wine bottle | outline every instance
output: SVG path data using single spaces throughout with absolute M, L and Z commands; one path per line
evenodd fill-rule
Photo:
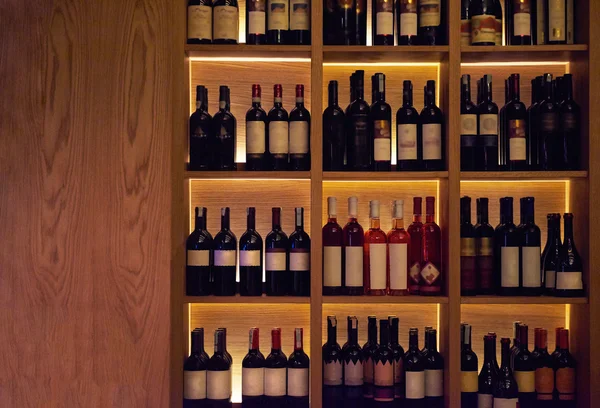
M 564 240 L 560 257 L 560 268 L 557 272 L 556 279 L 556 289 L 555 293 L 557 296 L 580 297 L 584 297 L 584 288 L 582 276 L 583 266 L 582 260 L 575 246 L 573 232 L 573 213 L 565 213 L 563 217 L 564 219 Z
M 580 145 L 581 131 L 580 122 L 581 110 L 579 106 L 573 99 L 572 74 L 565 74 L 563 78 L 562 87 L 563 99 L 559 106 L 560 118 L 560 136 L 558 145 L 562 152 L 561 167 L 566 170 L 576 170 L 579 168 L 578 159 L 580 155 Z
M 311 19 L 310 0 L 290 0 L 289 43 L 297 45 L 311 45 Z
M 511 370 L 514 370 L 514 358 L 518 353 L 520 350 L 520 325 L 523 323 L 520 321 L 516 321 L 514 322 L 513 323 L 513 344 L 510 350 L 511 354 L 511 359 L 510 364 Z
M 272 208 L 272 229 L 267 236 L 265 242 L 265 249 L 266 253 L 265 260 L 266 282 L 266 294 L 272 296 L 283 296 L 289 293 L 291 289 L 292 278 L 289 269 L 289 241 L 287 235 L 282 231 L 281 224 L 281 208 Z
M 264 403 L 264 390 L 265 358 L 259 349 L 259 328 L 254 327 L 249 330 L 249 347 L 248 352 L 242 361 L 242 403 L 245 408 L 260 408 Z
M 428 331 L 434 328 L 431 326 L 425 326 L 424 331 L 424 346 L 422 350 L 421 348 L 421 355 L 424 359 L 427 355 L 429 346 L 428 348 L 428 345 L 429 338 L 427 335 Z
M 309 358 L 303 349 L 303 328 L 295 328 L 294 333 L 294 350 L 290 355 L 288 362 L 287 387 L 288 402 L 287 407 L 294 408 L 309 408 Z
M 501 4 L 499 0 L 494 0 L 495 20 L 495 46 L 501 46 L 503 45 L 502 41 L 503 37 L 503 13 Z
M 187 13 L 187 44 L 210 44 L 212 41 L 212 0 L 188 0 Z
M 234 233 L 230 229 L 230 211 L 229 207 L 221 208 L 221 229 L 214 238 L 213 243 L 214 265 L 212 269 L 213 275 L 213 294 L 219 296 L 233 296 L 236 292 L 237 247 L 237 239 Z
M 419 291 L 420 295 L 440 295 L 443 275 L 442 268 L 441 231 L 439 226 L 435 222 L 435 197 L 426 197 L 426 221 L 423 227 L 423 259 L 421 269 L 421 285 Z
M 540 253 L 541 249 L 541 233 L 539 227 L 535 224 L 534 215 L 534 197 L 525 197 L 520 199 L 521 209 L 520 208 L 521 222 L 518 227 L 518 231 L 521 237 L 521 283 L 522 285 L 521 294 L 527 296 L 532 296 L 541 295 L 543 290 L 541 279 Z
M 477 282 L 476 259 L 476 242 L 474 228 L 471 222 L 471 197 L 465 196 L 460 199 L 460 229 L 461 255 L 460 259 L 461 263 L 460 275 L 461 283 L 461 296 L 473 296 L 477 294 Z
M 380 319 L 380 343 L 373 354 L 374 368 L 374 401 L 379 402 L 394 402 L 394 365 L 393 352 L 390 346 L 389 323 L 388 319 Z
M 357 71 L 355 74 L 355 80 L 354 87 L 356 99 L 348 107 L 346 124 L 347 124 L 346 134 L 347 142 L 346 141 L 347 166 L 349 170 L 371 170 L 371 156 L 372 136 L 368 125 L 370 112 L 369 106 L 364 99 L 364 71 Z
M 511 92 L 512 100 L 506 106 L 505 117 L 508 140 L 506 147 L 507 151 L 506 155 L 509 169 L 512 171 L 519 170 L 524 170 L 528 167 L 527 158 L 527 146 L 529 145 L 527 131 L 527 113 L 525 105 L 520 100 L 520 95 L 519 74 L 511 74 Z
M 297 84 L 296 87 L 296 105 L 289 114 L 289 142 L 290 164 L 290 169 L 298 171 L 310 171 L 310 114 L 304 106 L 304 85 Z
M 514 359 L 514 375 L 518 385 L 519 405 L 526 407 L 530 407 L 535 406 L 536 399 L 535 388 L 535 366 L 530 352 L 528 349 L 528 326 L 524 324 L 519 326 L 520 334 L 520 350 Z
M 205 86 L 199 85 L 196 89 L 196 111 L 190 116 L 189 125 L 189 141 L 190 151 L 189 149 L 190 160 L 189 169 L 193 171 L 204 170 L 209 170 L 212 165 L 212 158 L 214 150 L 212 141 L 213 137 L 212 118 L 207 109 L 208 100 L 205 97 Z
M 538 123 L 539 115 L 539 108 L 540 104 L 544 99 L 542 91 L 543 87 L 543 77 L 539 76 L 531 80 L 532 91 L 531 98 L 531 105 L 527 108 L 528 116 L 528 129 L 530 141 L 530 145 L 528 161 L 532 169 L 539 169 L 540 165 L 540 154 L 541 150 L 540 148 L 539 127 Z
M 411 81 L 405 80 L 403 83 L 403 105 L 398 110 L 396 115 L 397 131 L 397 171 L 412 171 L 420 169 L 422 157 L 422 143 L 419 138 L 419 134 L 418 130 L 419 124 L 419 115 L 413 104 L 413 86 Z
M 510 367 L 510 339 L 502 337 L 501 342 L 502 358 L 497 380 L 495 381 L 493 394 L 494 398 L 494 406 L 502 408 L 518 408 L 519 401 L 518 398 L 518 387 L 512 371 Z
M 535 328 L 535 350 L 531 353 L 531 357 L 535 371 L 535 387 L 536 397 L 535 406 L 542 408 L 549 408 L 553 406 L 553 393 L 555 388 L 554 365 L 552 357 L 548 354 L 547 347 L 547 337 L 548 333 L 546 329 Z
M 218 44 L 238 44 L 239 26 L 239 13 L 238 0 L 215 0 L 213 7 L 213 43 Z
M 558 327 L 556 328 L 555 329 L 555 349 L 551 355 L 552 359 L 553 359 L 554 363 L 556 363 L 560 353 L 560 333 L 563 328 L 564 330 L 564 327 Z
M 289 17 L 289 0 L 268 0 L 267 19 L 267 43 L 275 45 L 288 44 Z
M 280 171 L 288 169 L 289 138 L 289 131 L 288 114 L 282 105 L 282 85 L 277 83 L 274 87 L 274 105 L 268 114 L 268 144 L 270 159 L 271 169 Z
M 476 169 L 477 156 L 476 155 L 476 143 L 478 131 L 478 111 L 477 107 L 471 100 L 471 94 L 470 75 L 466 74 L 461 77 L 461 113 L 460 117 L 461 123 L 461 134 L 460 138 L 461 142 L 461 171 L 471 171 Z
M 246 43 L 250 45 L 261 45 L 267 43 L 267 28 L 266 24 L 267 4 L 267 0 L 246 0 Z
M 499 369 L 496 357 L 496 334 L 488 334 L 484 336 L 484 360 L 482 368 L 478 378 L 478 390 L 477 395 L 478 407 L 485 408 L 492 407 L 494 402 L 494 387 L 499 374 Z
M 338 104 L 338 81 L 330 81 L 328 87 L 328 93 L 329 101 L 328 106 L 323 113 L 323 171 L 342 171 L 344 168 L 346 140 L 345 135 L 345 114 Z
M 440 45 L 444 43 L 443 34 L 441 24 L 442 0 L 419 0 L 419 42 L 423 45 Z
M 410 244 L 411 238 L 404 228 L 404 200 L 395 200 L 392 204 L 392 229 L 387 233 L 388 251 L 388 260 L 387 258 L 388 269 L 389 295 L 408 295 L 408 274 L 409 264 Z
M 397 23 L 398 45 L 418 45 L 418 16 L 417 11 L 418 9 L 417 0 L 399 0 L 397 4 Z
M 216 330 L 224 332 L 223 333 L 224 349 L 224 353 L 227 358 L 231 364 L 233 364 L 233 360 L 231 355 L 227 349 L 227 329 L 225 328 L 219 328 Z
M 394 45 L 394 0 L 372 0 L 372 33 L 373 45 Z
M 482 99 L 477 108 L 479 116 L 479 128 L 475 151 L 476 169 L 482 171 L 492 171 L 497 170 L 498 166 L 498 107 L 492 100 L 492 75 L 484 75 L 481 84 L 481 95 Z
M 310 296 L 310 237 L 304 230 L 304 208 L 295 208 L 295 231 L 290 234 L 289 239 L 289 267 L 292 278 L 292 282 L 291 295 L 298 296 Z
M 341 35 L 340 34 L 338 28 L 338 24 L 342 25 L 344 22 L 338 21 L 339 17 L 337 13 L 338 9 L 336 2 L 323 2 L 323 41 L 323 45 L 338 45 L 338 40 Z
M 284 406 L 286 402 L 287 370 L 288 363 L 286 355 L 281 350 L 281 328 L 275 328 L 271 330 L 271 340 L 272 344 L 270 353 L 265 360 L 265 369 L 264 386 L 265 402 L 267 406 Z
M 546 295 L 554 295 L 556 284 L 556 272 L 561 268 L 561 260 L 560 256 L 562 247 L 560 223 L 561 216 L 557 213 L 548 214 L 548 238 L 546 243 L 545 254 L 542 254 L 543 268 L 544 290 Z
M 380 73 L 375 74 L 376 92 L 375 101 L 370 108 L 370 121 L 372 126 L 373 138 L 372 160 L 373 166 L 373 170 L 378 171 L 390 171 L 392 154 L 391 138 L 392 111 L 390 105 L 385 100 L 385 75 Z M 376 0 L 379 1 L 385 1 L 389 2 L 391 0 Z
M 516 227 L 513 221 L 513 197 L 505 197 L 500 199 L 500 223 L 496 228 L 494 235 L 494 247 L 495 271 L 496 278 L 495 283 L 499 295 L 514 296 L 520 294 L 519 281 L 519 251 L 520 237 Z
M 558 395 L 558 399 L 561 407 L 567 407 L 571 408 L 576 406 L 576 361 L 570 353 L 569 350 L 569 330 L 565 329 L 561 329 L 559 339 L 559 352 L 556 358 L 555 374 L 556 382 L 556 387 Z
M 374 200 L 369 202 L 370 210 L 370 229 L 365 233 L 364 248 L 365 294 L 370 295 L 387 295 L 386 263 L 387 259 L 387 239 L 386 235 L 380 228 L 380 204 L 378 200 Z
M 461 326 L 461 408 L 477 408 L 478 392 L 478 359 L 476 354 L 472 351 L 471 344 L 471 325 L 463 323 Z
M 552 74 L 544 74 L 543 81 L 544 97 L 543 101 L 539 104 L 538 119 L 538 134 L 540 150 L 539 157 L 540 166 L 542 170 L 560 170 L 562 150 L 562 146 L 558 146 L 560 132 L 559 127 L 559 107 L 554 100 Z
M 512 88 L 509 86 L 510 78 L 505 80 L 505 102 L 499 113 L 500 126 L 499 149 L 499 166 L 501 170 L 508 170 L 508 128 L 508 124 L 506 118 L 506 108 L 509 102 L 512 98 L 510 94 Z
M 240 283 L 240 295 L 245 296 L 262 296 L 263 257 L 263 242 L 262 238 L 255 228 L 256 211 L 255 207 L 247 207 L 247 229 L 241 237 L 239 245 Z
M 461 47 L 471 45 L 471 13 L 472 13 L 470 0 L 461 0 L 461 30 L 460 41 Z
M 441 171 L 445 169 L 444 158 L 444 116 L 441 110 L 436 106 L 435 99 L 435 81 L 429 79 L 425 88 L 425 106 L 420 115 L 421 131 L 422 135 L 423 169 L 431 171 Z
M 217 329 L 214 335 L 214 353 L 207 363 L 207 380 L 206 384 L 208 404 L 212 407 L 225 407 L 229 405 L 231 401 L 232 389 L 232 362 L 226 353 L 226 335 L 223 330 Z
M 344 255 L 342 259 L 343 265 L 342 286 L 346 295 L 360 295 L 364 294 L 363 280 L 364 255 L 365 235 L 362 226 L 357 222 L 358 212 L 358 197 L 349 197 L 348 202 L 348 221 L 343 230 L 343 235 Z
M 364 344 L 362 349 L 363 355 L 363 379 L 364 383 L 363 390 L 363 397 L 371 400 L 374 396 L 374 368 L 375 364 L 373 358 L 374 358 L 374 354 L 378 347 L 377 338 L 377 320 L 375 316 L 368 316 L 368 341 Z
M 567 40 L 567 0 L 544 0 L 546 17 L 545 18 L 546 26 L 547 44 L 566 44 Z
M 322 346 L 323 368 L 323 400 L 324 406 L 329 406 L 327 404 L 335 404 L 342 396 L 343 373 L 342 364 L 342 351 L 337 341 L 337 321 L 336 316 L 327 316 L 327 342 Z M 361 376 L 362 378 L 362 369 Z
M 328 197 L 328 221 L 322 230 L 323 252 L 323 295 L 340 295 L 342 292 L 342 250 L 344 238 L 342 228 L 337 222 L 337 201 L 335 197 Z
M 471 3 L 471 41 L 472 45 L 495 45 L 496 38 L 496 22 L 494 2 L 493 0 L 473 0 Z
M 261 106 L 261 88 L 259 84 L 252 84 L 252 107 L 246 112 L 246 170 L 254 170 L 258 171 L 266 169 L 266 143 L 267 115 Z
M 405 377 L 406 389 L 405 388 L 406 404 L 407 407 L 422 407 L 425 400 L 425 361 L 419 350 L 418 343 L 418 328 L 410 328 L 409 333 L 409 346 L 404 358 Z
M 510 36 L 509 41 L 509 45 L 532 45 L 532 18 L 530 2 L 529 0 L 524 0 L 520 1 L 513 1 L 507 2 L 507 14 L 508 12 L 507 21 L 510 21 L 509 26 L 510 24 L 511 29 L 507 36 Z
M 356 2 L 351 0 L 341 0 L 343 1 L 329 2 L 334 9 L 334 13 L 335 19 L 330 23 L 334 31 L 333 35 L 335 39 L 334 41 L 334 45 L 355 45 L 356 41 Z M 327 2 L 324 2 L 324 6 L 328 7 Z
M 348 316 L 347 321 L 347 326 L 348 338 L 347 342 L 342 349 L 343 368 L 344 400 L 349 403 L 358 403 L 362 402 L 363 388 L 364 383 L 363 380 L 363 353 L 358 341 L 358 320 L 356 316 Z M 332 405 L 323 405 L 326 406 L 334 406 Z
M 204 349 L 204 328 L 198 328 L 191 332 L 191 353 L 184 363 L 184 381 L 183 404 L 183 408 L 193 408 L 204 403 L 207 397 L 206 378 L 207 380 L 207 367 L 209 358 Z
M 356 4 L 355 13 L 356 40 L 355 45 L 366 45 L 367 31 L 367 0 L 355 0 Z
M 390 347 L 392 351 L 393 357 L 394 394 L 394 398 L 397 400 L 403 400 L 405 396 L 405 382 L 404 363 L 403 359 L 405 354 L 403 347 L 399 343 L 399 318 L 395 316 L 388 316 L 390 332 Z
M 213 116 L 214 136 L 214 156 L 213 154 L 214 165 L 217 170 L 236 170 L 235 155 L 236 144 L 237 138 L 236 134 L 237 128 L 236 117 L 230 111 L 230 89 L 226 86 L 219 86 L 219 111 Z
M 428 347 L 428 351 L 425 360 L 425 402 L 428 407 L 437 408 L 442 408 L 444 405 L 444 383 L 443 379 L 444 363 L 443 358 L 437 349 L 437 331 L 434 329 L 430 329 L 426 334 Z
M 207 210 L 205 207 L 195 207 L 195 228 L 186 241 L 186 296 L 205 296 L 211 294 L 211 288 L 210 283 L 212 259 L 213 239 L 210 233 L 206 230 Z
M 477 282 L 477 293 L 483 295 L 490 295 L 494 293 L 494 244 L 493 246 L 494 229 L 488 222 L 488 198 L 479 198 L 477 201 L 477 223 L 474 228 L 474 232 L 476 247 L 476 260 Z
M 410 241 L 409 264 L 409 294 L 419 295 L 422 278 L 421 277 L 421 267 L 423 260 L 423 225 L 421 220 L 422 218 L 422 198 L 418 197 L 413 197 L 413 221 L 408 228 L 407 232 L 408 232 L 411 239 Z

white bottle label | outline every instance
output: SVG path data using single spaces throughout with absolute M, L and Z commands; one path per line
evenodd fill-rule
M 443 396 L 443 370 L 425 370 L 425 397 L 439 397 Z
M 262 35 L 266 34 L 266 12 L 262 11 L 249 11 L 249 17 L 248 21 L 249 27 L 248 32 L 251 34 L 262 34 Z
M 304 121 L 292 121 L 289 125 L 289 154 L 304 154 L 308 153 L 309 147 L 309 123 Z
M 212 40 L 212 9 L 210 6 L 202 5 L 193 5 L 188 7 L 188 38 L 193 39 L 207 39 Z
M 250 368 L 242 367 L 242 396 L 260 396 L 264 394 L 264 368 Z
M 363 247 L 345 247 L 345 285 L 352 287 L 363 287 Z
M 374 138 L 374 161 L 391 161 L 391 144 L 389 138 Z
M 370 289 L 375 290 L 386 289 L 386 250 L 387 244 L 368 244 L 369 248 L 370 281 Z
M 422 126 L 423 130 L 423 160 L 439 160 L 442 158 L 441 139 L 442 124 L 425 124 Z
M 290 253 L 290 271 L 310 271 L 310 252 L 294 252 L 293 248 Z
M 477 135 L 477 114 L 460 114 L 461 122 L 461 135 Z
M 289 152 L 288 127 L 288 121 L 273 121 L 269 123 L 269 152 L 273 154 L 286 154 Z
M 232 377 L 231 370 L 224 371 L 207 371 L 207 395 L 208 399 L 215 400 L 223 400 L 230 399 L 232 392 Z
M 417 13 L 401 13 L 400 16 L 400 25 L 401 23 L 400 32 L 400 36 L 417 36 L 417 23 L 418 25 Z
M 377 28 L 377 35 L 393 35 L 393 12 L 377 12 L 376 20 Z
M 288 9 L 289 5 L 288 0 L 268 0 L 268 17 L 267 21 L 269 30 L 289 30 L 289 15 Z
M 246 124 L 246 154 L 261 154 L 265 153 L 265 123 L 261 121 L 247 121 Z
M 187 250 L 187 266 L 210 266 L 209 258 L 210 260 L 210 250 Z
M 264 394 L 267 396 L 286 396 L 286 368 L 265 368 L 265 372 L 264 383 L 265 381 Z
M 566 11 L 565 4 L 565 0 L 548 0 L 548 20 L 549 30 L 548 37 L 549 41 L 565 41 L 566 37 L 565 16 Z
M 333 386 L 342 384 L 342 366 L 340 361 L 333 361 L 329 363 L 324 362 L 323 384 L 326 385 Z M 362 377 L 362 366 L 361 368 L 361 379 Z
M 239 262 L 240 266 L 261 266 L 261 250 L 240 250 L 239 255 Z
M 513 13 L 514 19 L 514 36 L 531 36 L 531 13 Z
M 287 395 L 294 397 L 303 397 L 309 395 L 309 370 L 306 368 L 289 368 L 287 375 L 288 382 L 287 387 Z
M 324 257 L 323 261 L 324 275 L 324 286 L 329 287 L 340 287 L 342 282 L 342 247 L 338 246 L 324 246 Z
M 361 361 L 356 361 L 356 365 L 351 359 L 349 363 L 345 363 L 344 370 L 344 384 L 347 386 L 362 386 L 364 382 L 363 379 L 363 365 Z
M 508 399 L 494 398 L 493 403 L 493 407 L 496 408 L 515 408 L 519 407 L 518 398 Z
M 424 371 L 416 372 L 411 372 L 407 371 L 405 374 L 406 382 L 406 399 L 423 399 L 425 395 L 425 375 Z
M 532 288 L 537 288 L 541 287 L 540 261 L 541 257 L 540 247 L 521 247 L 522 255 L 523 287 Z
M 519 247 L 501 247 L 501 287 L 514 288 L 519 287 Z
M 204 399 L 207 397 L 206 382 L 206 369 L 201 371 L 184 371 L 184 399 L 197 400 Z
M 519 138 L 510 138 L 509 142 L 510 154 L 510 161 L 521 161 L 526 160 L 526 142 L 525 138 Z
M 266 252 L 266 265 L 265 270 L 270 271 L 286 271 L 286 252 Z
M 479 122 L 480 132 L 478 132 L 482 135 L 498 135 L 498 114 L 483 114 L 479 118 Z
M 426 27 L 439 26 L 441 21 L 440 13 L 441 11 L 441 0 L 420 0 L 419 3 L 420 27 Z
M 572 290 L 579 290 L 583 289 L 582 274 L 581 272 L 562 272 L 558 271 L 556 275 L 556 290 L 563 290 L 567 289 Z
M 397 126 L 398 148 L 398 160 L 417 160 L 417 124 L 400 124 Z
M 492 394 L 478 394 L 478 404 L 477 408 L 493 408 L 494 401 L 493 396 Z
M 238 40 L 239 28 L 239 11 L 237 7 L 229 6 L 216 6 L 213 8 L 214 22 L 214 39 Z
M 545 287 L 548 288 L 555 288 L 556 280 L 556 272 L 553 270 L 546 270 L 545 273 Z
M 395 290 L 403 290 L 407 289 L 408 271 L 408 245 L 405 243 L 389 243 L 389 256 L 390 278 L 390 289 Z
M 310 30 L 310 0 L 290 0 L 290 30 Z
M 227 267 L 228 266 L 236 266 L 236 250 L 214 250 L 214 265 L 217 266 Z

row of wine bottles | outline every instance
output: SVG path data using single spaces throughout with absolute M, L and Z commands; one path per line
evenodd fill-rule
M 221 209 L 221 229 L 213 239 L 210 233 L 206 230 L 207 220 L 207 208 L 195 208 L 195 228 L 186 241 L 186 295 L 191 296 L 204 296 L 209 295 L 232 296 L 238 293 L 243 296 L 260 296 L 264 293 L 274 296 L 310 296 L 310 238 L 304 230 L 304 208 L 295 208 L 295 230 L 288 238 L 281 226 L 281 207 L 272 208 L 272 229 L 267 235 L 265 241 L 265 262 L 266 288 L 263 288 L 263 241 L 255 226 L 256 211 L 254 207 L 247 208 L 247 229 L 241 237 L 238 245 L 237 238 L 230 228 L 230 208 L 226 207 Z M 236 280 L 236 271 L 238 264 L 238 247 L 239 249 L 239 289 Z
M 461 324 L 461 408 L 485 408 L 489 407 L 516 408 L 576 407 L 576 362 L 569 350 L 569 330 L 562 328 L 556 328 L 556 350 L 550 355 L 548 351 L 548 331 L 543 328 L 535 328 L 534 350 L 529 352 L 528 326 L 515 321 L 512 348 L 509 338 L 501 338 L 501 366 L 496 359 L 496 333 L 490 332 L 484 336 L 484 357 L 483 366 L 478 376 L 478 358 L 471 348 L 471 324 Z
M 481 294 L 493 294 L 513 296 L 527 296 L 546 295 L 576 297 L 584 296 L 583 273 L 583 264 L 574 243 L 573 230 L 573 213 L 564 213 L 564 225 L 565 231 L 563 243 L 560 234 L 560 214 L 548 214 L 548 238 L 543 252 L 541 252 L 541 231 L 535 223 L 533 197 L 520 198 L 520 223 L 517 227 L 513 222 L 513 197 L 500 198 L 500 222 L 495 230 L 488 222 L 488 198 L 477 198 L 477 223 L 474 227 L 471 223 L 471 197 L 461 197 L 461 295 L 466 296 Z
M 338 104 L 338 81 L 330 81 L 328 87 L 329 104 L 323 113 L 323 170 L 328 171 L 354 170 L 359 171 L 390 171 L 392 154 L 391 132 L 392 120 L 392 107 L 386 102 L 385 85 L 385 75 L 379 72 L 372 76 L 372 103 L 370 107 L 364 98 L 364 70 L 357 70 L 350 78 L 350 103 L 344 112 Z M 424 89 L 424 107 L 419 115 L 413 104 L 413 87 L 411 81 L 403 81 L 403 102 L 396 114 L 397 136 L 397 170 L 445 170 L 444 114 L 436 104 L 435 91 L 435 81 L 429 80 Z
M 341 406 L 342 402 L 354 404 L 365 399 L 380 402 L 406 402 L 408 407 L 412 403 L 426 402 L 430 407 L 443 407 L 443 379 L 444 361 L 437 349 L 437 331 L 431 327 L 425 327 L 425 347 L 419 350 L 418 328 L 410 328 L 408 348 L 405 352 L 398 339 L 399 327 L 399 318 L 393 315 L 379 321 L 380 335 L 378 343 L 377 332 L 377 316 L 368 316 L 368 338 L 362 349 L 358 342 L 358 320 L 356 316 L 347 316 L 347 340 L 342 349 L 337 341 L 337 316 L 327 316 L 327 341 L 323 346 L 323 407 Z
M 245 43 L 250 44 L 279 44 L 310 45 L 311 39 L 311 21 L 310 0 L 246 0 L 246 34 Z M 239 7 L 238 0 L 194 0 L 188 0 L 188 26 L 187 39 L 188 44 L 237 44 L 239 40 Z
M 443 0 L 420 0 L 417 5 L 417 0 L 400 0 L 396 1 L 384 0 L 372 0 L 372 45 L 440 45 L 444 43 L 445 26 L 443 16 Z M 323 40 L 325 45 L 366 45 L 367 33 L 367 0 L 339 0 L 335 1 L 323 2 L 324 12 Z
M 337 198 L 328 196 L 328 223 L 322 228 L 323 248 L 323 295 L 406 295 L 410 294 L 433 295 L 441 295 L 443 276 L 440 227 L 435 223 L 435 197 L 426 197 L 426 221 L 422 224 L 422 198 L 418 197 L 413 198 L 413 221 L 406 231 L 404 228 L 404 200 L 395 200 L 392 204 L 393 228 L 386 234 L 380 227 L 380 203 L 376 200 L 370 201 L 370 226 L 366 233 L 358 222 L 358 197 L 348 198 L 348 223 L 342 228 L 337 222 Z
M 466 171 L 474 170 L 481 171 L 502 169 L 503 170 L 575 170 L 579 168 L 578 158 L 580 154 L 580 107 L 573 99 L 572 74 L 566 74 L 553 80 L 552 74 L 545 74 L 532 80 L 532 103 L 528 109 L 520 99 L 520 74 L 512 74 L 505 83 L 505 106 L 499 111 L 492 97 L 492 76 L 487 74 L 477 82 L 477 105 L 471 101 L 471 90 L 470 75 L 463 75 L 461 81 L 461 170 Z
M 246 114 L 246 170 L 310 170 L 310 113 L 304 106 L 304 85 L 296 84 L 296 105 L 289 114 L 282 106 L 282 84 L 274 84 L 274 105 L 268 114 L 261 108 L 261 87 L 257 84 L 252 84 L 252 106 Z M 207 88 L 201 85 L 197 87 L 196 110 L 190 117 L 189 128 L 190 170 L 236 170 L 235 153 L 237 137 L 237 122 L 230 109 L 229 87 L 220 86 L 220 110 L 212 118 L 207 110 L 208 102 Z
M 271 329 L 271 353 L 265 358 L 259 349 L 259 328 L 251 328 L 249 334 L 249 350 L 242 362 L 242 399 L 244 407 L 257 408 L 264 406 L 302 408 L 309 408 L 309 358 L 303 350 L 303 328 L 294 329 L 294 349 L 288 359 L 281 349 L 281 328 Z M 231 402 L 232 386 L 232 371 L 233 359 L 226 347 L 226 329 L 217 329 L 215 333 L 214 354 L 210 359 L 204 348 L 204 328 L 196 328 L 191 333 L 191 353 L 184 363 L 184 395 L 183 408 L 222 407 L 229 407 Z

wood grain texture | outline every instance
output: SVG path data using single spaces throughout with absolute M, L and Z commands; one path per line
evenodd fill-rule
M 169 5 L 160 0 L 108 2 L 62 1 L 39 2 L 35 7 L 16 1 L 3 2 L 0 29 L 0 86 L 3 95 L 0 112 L 1 166 L 0 213 L 2 250 L 0 254 L 0 315 L 3 371 L 0 375 L 0 405 L 5 407 L 76 406 L 167 406 L 169 391 L 169 361 L 170 233 L 171 75 Z
M 383 62 L 390 63 L 400 63 L 409 62 L 413 63 L 434 62 L 438 62 L 446 58 L 448 51 L 448 46 L 403 46 L 399 47 L 381 46 L 372 46 L 368 47 L 360 46 L 323 46 L 324 63 L 379 63 Z

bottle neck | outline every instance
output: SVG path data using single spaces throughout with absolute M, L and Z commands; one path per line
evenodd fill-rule
M 329 102 L 328 102 L 330 107 L 338 106 L 338 90 L 336 85 L 335 87 L 330 85 L 329 87 L 328 94 Z
M 416 332 L 410 332 L 409 335 L 409 348 L 414 350 L 418 350 L 418 333 Z
M 337 343 L 337 327 L 332 325 L 330 321 L 328 324 L 327 334 L 328 336 L 328 343 L 333 344 Z
M 471 102 L 470 82 L 470 81 L 467 83 L 463 82 L 461 88 L 461 98 L 463 102 Z
M 250 211 L 248 214 L 247 219 L 247 229 L 250 230 L 255 230 L 255 213 L 254 211 Z
M 501 365 L 502 369 L 510 369 L 511 352 L 509 342 L 503 342 L 502 345 L 502 354 Z
M 204 339 L 203 332 L 195 331 L 193 333 L 192 331 L 191 344 L 191 348 L 192 354 L 200 354 L 204 352 Z
M 296 209 L 295 222 L 295 229 L 298 231 L 303 231 L 304 229 L 304 212 L 302 208 L 298 208 Z
M 393 345 L 398 345 L 399 343 L 399 328 L 397 323 L 393 322 L 392 323 L 390 327 L 390 343 Z
M 274 209 L 272 215 L 272 229 L 275 230 L 280 230 L 281 228 L 281 216 L 280 209 Z
M 487 81 L 488 80 L 484 80 L 484 82 L 482 85 L 482 101 L 490 102 L 491 103 L 493 98 L 492 95 L 492 85 L 491 80 Z
M 224 230 L 229 230 L 230 228 L 230 213 L 229 208 L 224 208 L 226 209 L 222 210 L 221 221 L 221 229 Z
M 430 331 L 426 333 L 427 343 L 427 349 L 431 351 L 436 352 L 437 350 L 437 332 L 434 330 L 430 330 Z
M 489 221 L 488 210 L 488 206 L 487 202 L 483 203 L 484 202 L 480 202 L 480 205 L 478 217 L 478 223 L 481 224 L 487 224 Z
M 573 98 L 573 93 L 572 78 L 570 75 L 566 75 L 563 77 L 562 88 L 562 95 L 564 100 L 572 100 Z
M 351 344 L 357 344 L 358 342 L 358 330 L 355 328 L 348 327 L 348 342 Z
M 389 326 L 381 323 L 386 323 L 385 322 L 380 323 L 380 344 L 382 345 L 386 345 L 390 344 L 389 327 Z
M 303 349 L 303 329 L 301 328 L 296 328 L 294 332 L 294 351 L 304 350 Z
M 279 331 L 272 331 L 272 351 L 277 351 L 281 350 L 281 332 Z
M 258 328 L 253 328 L 250 330 L 249 341 L 249 351 L 258 351 L 259 349 L 259 332 Z
M 404 227 L 404 222 L 402 218 L 394 218 L 393 221 L 393 228 L 397 230 L 403 229 Z
M 252 106 L 255 108 L 260 108 L 261 106 L 261 98 L 259 97 L 253 97 L 252 100 Z
M 565 243 L 568 241 L 572 242 L 573 240 L 573 221 L 572 217 L 566 216 L 568 217 L 564 217 L 564 239 Z M 558 228 L 560 228 L 560 223 L 558 223 Z
M 380 229 L 380 219 L 378 218 L 370 218 L 370 229 Z
M 519 101 L 520 99 L 520 83 L 518 78 L 513 78 L 512 83 L 512 93 L 511 91 L 513 101 Z
M 422 223 L 422 215 L 420 214 L 413 214 L 413 223 Z
M 363 83 L 358 83 L 355 88 L 355 92 L 356 100 L 363 100 L 364 98 L 364 88 L 362 84 Z
M 463 350 L 470 350 L 472 349 L 471 340 L 471 328 L 472 327 L 464 325 L 462 331 L 462 336 L 461 341 Z
M 470 202 L 464 201 L 461 204 L 461 214 L 460 212 L 461 223 L 466 224 L 470 224 L 471 222 L 471 213 Z
M 494 337 L 489 337 L 491 338 L 486 338 L 484 341 L 484 364 L 490 363 L 496 360 L 496 343 Z
M 225 334 L 226 333 L 221 330 L 217 330 L 215 333 L 214 352 L 217 353 L 223 354 L 225 352 L 226 348 L 226 343 Z
M 373 323 L 369 322 L 368 331 L 368 341 L 372 343 L 376 343 L 377 341 L 377 327 L 376 323 Z
M 536 349 L 547 351 L 547 331 L 543 329 L 535 332 L 535 345 Z
M 512 203 L 501 203 L 504 204 L 500 215 L 500 220 L 501 224 L 513 223 L 513 214 Z
M 412 107 L 413 103 L 413 96 L 412 89 L 404 89 L 403 92 L 403 106 L 406 107 Z
M 544 86 L 544 97 L 546 101 L 554 101 L 552 77 L 551 79 L 551 77 L 547 79 L 545 77 Z

